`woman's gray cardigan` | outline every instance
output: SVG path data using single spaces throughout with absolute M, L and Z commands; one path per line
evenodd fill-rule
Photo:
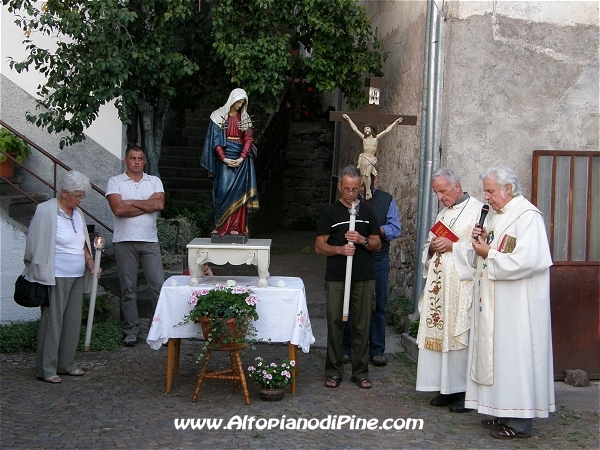
M 53 198 L 37 206 L 36 211 L 31 221 L 28 230 L 24 258 L 25 268 L 22 274 L 27 280 L 45 285 L 55 286 L 54 267 L 54 260 L 57 226 L 58 204 L 57 199 Z M 91 291 L 92 275 L 86 267 L 84 273 L 84 292 L 88 293 Z M 86 244 L 92 255 L 89 235 L 83 213 L 78 207 L 81 219 L 82 218 Z

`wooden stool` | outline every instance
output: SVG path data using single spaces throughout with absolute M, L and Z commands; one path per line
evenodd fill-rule
M 206 360 L 198 377 L 195 390 L 192 398 L 192 402 L 195 403 L 201 386 L 204 379 L 211 378 L 209 379 L 232 380 L 233 382 L 234 393 L 238 393 L 237 383 L 240 382 L 242 386 L 246 404 L 249 405 L 250 403 L 249 395 L 244 371 L 241 358 L 239 352 L 247 347 L 247 343 L 242 345 L 238 345 L 220 348 L 216 348 L 211 351 L 207 352 Z M 212 356 L 212 351 L 229 351 L 230 355 L 231 368 L 226 370 L 207 372 L 206 370 Z

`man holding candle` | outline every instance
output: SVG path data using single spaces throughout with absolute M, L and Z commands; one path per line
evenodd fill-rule
M 360 388 L 368 389 L 372 386 L 368 378 L 368 366 L 369 356 L 368 349 L 370 320 L 373 307 L 376 277 L 371 252 L 379 251 L 381 247 L 378 222 L 373 210 L 362 202 L 358 204 L 354 231 L 350 230 L 350 209 L 353 202 L 357 201 L 361 183 L 360 173 L 356 167 L 348 166 L 341 170 L 338 176 L 338 189 L 341 196 L 339 200 L 326 208 L 318 222 L 315 249 L 316 253 L 328 256 L 325 276 L 327 299 L 327 325 L 328 333 L 325 372 L 326 378 L 325 387 L 336 388 L 342 382 L 344 362 L 342 345 L 344 325 L 343 314 L 344 289 L 348 257 L 352 257 L 351 285 L 349 309 L 353 318 L 352 335 L 352 379 Z
M 141 264 L 152 298 L 153 309 L 156 305 L 164 279 L 164 274 L 158 241 L 156 224 L 157 212 L 164 208 L 165 197 L 162 182 L 158 177 L 149 175 L 143 172 L 146 160 L 143 148 L 134 146 L 127 149 L 125 158 L 126 172 L 111 178 L 108 182 L 106 196 L 114 216 L 114 224 L 113 247 L 117 261 L 121 295 L 121 304 L 125 325 L 123 331 L 125 335 L 124 346 L 132 347 L 136 345 L 139 331 L 139 321 L 137 305 L 137 289 L 138 269 Z

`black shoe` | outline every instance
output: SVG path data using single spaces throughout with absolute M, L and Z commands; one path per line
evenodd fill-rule
M 384 355 L 379 355 L 371 357 L 371 362 L 372 362 L 374 366 L 381 367 L 386 366 L 387 364 L 387 360 Z
M 449 410 L 452 413 L 464 413 L 472 411 L 473 410 L 469 408 L 465 408 L 464 404 L 464 400 L 456 400 L 455 402 L 450 405 Z
M 430 400 L 430 405 L 436 407 L 443 407 L 448 406 L 452 404 L 456 401 L 456 398 L 455 394 L 441 394 L 436 397 Z

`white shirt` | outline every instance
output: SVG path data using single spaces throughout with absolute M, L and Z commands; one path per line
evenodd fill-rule
M 146 213 L 136 217 L 122 217 L 114 216 L 114 227 L 113 242 L 135 241 L 148 242 L 158 242 L 156 224 L 157 213 Z M 125 172 L 109 179 L 106 192 L 106 196 L 113 194 L 120 194 L 123 200 L 147 200 L 154 192 L 164 192 L 163 184 L 159 178 L 145 173 L 140 181 L 136 182 L 129 177 Z
M 54 260 L 55 277 L 80 277 L 84 275 L 85 266 L 84 255 L 85 234 L 83 228 L 83 221 L 78 211 L 74 210 L 71 219 L 65 213 L 57 215 L 57 227 Z

